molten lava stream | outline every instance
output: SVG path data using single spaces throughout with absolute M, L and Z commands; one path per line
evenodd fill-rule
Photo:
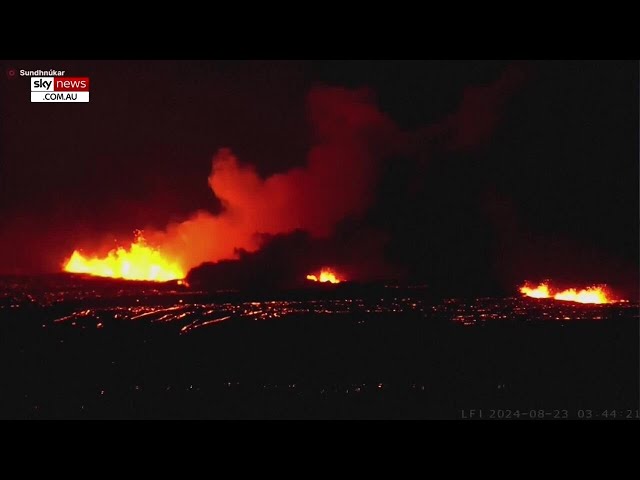
M 605 285 L 587 287 L 579 290 L 572 288 L 560 291 L 554 293 L 553 289 L 546 283 L 542 283 L 536 286 L 526 284 L 520 288 L 520 292 L 526 296 L 534 298 L 552 298 L 556 300 L 590 304 L 606 304 L 611 303 L 622 302 L 625 300 L 615 300 Z
M 96 256 L 86 257 L 76 249 L 63 267 L 64 271 L 72 273 L 80 273 L 103 277 L 120 278 L 129 280 L 166 281 L 185 278 L 185 272 L 177 263 L 165 258 L 159 250 L 148 245 L 142 235 L 138 234 L 128 250 L 122 247 L 111 250 L 105 257 L 100 258 Z
M 322 268 L 318 275 L 312 274 L 307 275 L 306 279 L 311 281 L 325 283 L 325 282 L 334 283 L 339 283 L 343 281 L 335 272 L 327 268 Z

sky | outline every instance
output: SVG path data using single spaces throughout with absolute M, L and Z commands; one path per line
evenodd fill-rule
M 3 75 L 0 88 L 0 274 L 27 274 L 57 271 L 74 248 L 100 249 L 116 240 L 127 243 L 135 229 L 144 229 L 181 255 L 189 249 L 189 264 L 219 261 L 236 247 L 245 248 L 231 268 L 254 268 L 261 257 L 264 265 L 295 263 L 295 272 L 326 263 L 341 264 L 354 278 L 395 277 L 436 286 L 447 292 L 509 291 L 522 280 L 550 278 L 583 283 L 606 282 L 637 290 L 638 240 L 638 77 L 637 62 L 609 61 L 122 61 L 2 60 L 3 71 L 55 68 L 92 79 L 89 104 L 30 104 L 28 77 Z M 168 232 L 178 232 L 188 243 L 176 243 Z M 196 213 L 202 221 L 193 227 Z

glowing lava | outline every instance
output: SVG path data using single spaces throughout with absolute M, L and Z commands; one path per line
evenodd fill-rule
M 339 278 L 337 274 L 331 270 L 327 268 L 323 268 L 320 272 L 319 276 L 312 274 L 306 275 L 306 279 L 311 281 L 320 282 L 340 283 L 344 279 Z
M 604 285 L 587 287 L 580 290 L 573 288 L 561 291 L 555 292 L 551 289 L 547 283 L 542 283 L 534 287 L 526 284 L 520 288 L 520 292 L 527 296 L 535 298 L 552 298 L 556 300 L 577 302 L 580 303 L 601 304 L 614 303 L 617 302 L 611 296 Z
M 538 287 L 532 288 L 526 285 L 520 288 L 520 292 L 530 297 L 537 298 L 550 298 L 549 287 L 545 284 L 540 284 Z
M 597 304 L 610 303 L 614 302 L 607 295 L 606 291 L 601 287 L 589 287 L 578 291 L 575 289 L 569 289 L 558 293 L 554 295 L 554 299 L 558 300 L 571 301 L 582 303 L 593 303 Z
M 128 249 L 121 247 L 111 250 L 105 258 L 91 257 L 85 257 L 76 249 L 64 266 L 64 271 L 74 273 L 82 273 L 96 276 L 126 279 L 130 280 L 166 281 L 185 278 L 185 274 L 181 267 L 176 263 L 164 258 L 159 250 L 148 245 L 142 235 L 138 234 L 135 240 Z

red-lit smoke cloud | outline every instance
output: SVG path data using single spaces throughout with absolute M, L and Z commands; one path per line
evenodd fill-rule
M 218 216 L 201 210 L 184 222 L 170 225 L 164 232 L 147 232 L 149 239 L 160 246 L 162 252 L 176 259 L 186 270 L 203 262 L 234 258 L 238 249 L 254 251 L 260 247 L 260 234 L 286 233 L 298 229 L 306 230 L 313 236 L 329 236 L 336 223 L 347 216 L 362 214 L 370 204 L 378 175 L 379 160 L 395 148 L 400 138 L 393 122 L 377 109 L 368 90 L 363 89 L 352 91 L 341 88 L 316 87 L 310 91 L 308 98 L 309 115 L 313 130 L 313 143 L 304 165 L 262 179 L 252 166 L 242 164 L 229 149 L 222 149 L 214 156 L 209 182 L 211 189 L 221 201 L 224 209 Z
M 485 84 L 468 86 L 464 89 L 457 109 L 438 122 L 423 127 L 409 134 L 411 140 L 408 146 L 412 152 L 420 154 L 429 153 L 436 147 L 446 151 L 455 152 L 473 151 L 488 144 L 501 120 L 508 101 L 527 79 L 529 74 L 529 69 L 526 63 L 519 63 L 508 66 L 495 81 Z
M 314 87 L 308 95 L 308 112 L 313 134 L 311 146 L 303 166 L 261 178 L 253 166 L 242 163 L 230 149 L 222 149 L 214 156 L 208 181 L 210 187 L 223 206 L 222 212 L 216 215 L 205 211 L 198 211 L 185 221 L 169 225 L 164 231 L 145 231 L 146 238 L 186 271 L 202 263 L 237 258 L 240 251 L 253 252 L 259 249 L 263 241 L 271 235 L 285 234 L 298 230 L 306 231 L 313 237 L 329 237 L 338 222 L 348 217 L 362 215 L 372 203 L 378 179 L 381 160 L 393 154 L 405 156 L 420 152 L 422 159 L 435 149 L 464 150 L 481 146 L 488 141 L 499 119 L 505 101 L 522 79 L 522 72 L 517 68 L 509 68 L 494 83 L 465 89 L 457 110 L 438 123 L 412 132 L 402 132 L 376 105 L 370 91 L 366 89 L 350 90 L 338 87 Z

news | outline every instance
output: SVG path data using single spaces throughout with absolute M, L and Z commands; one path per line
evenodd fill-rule
M 58 92 L 69 91 L 89 91 L 89 77 L 54 77 L 54 91 Z

